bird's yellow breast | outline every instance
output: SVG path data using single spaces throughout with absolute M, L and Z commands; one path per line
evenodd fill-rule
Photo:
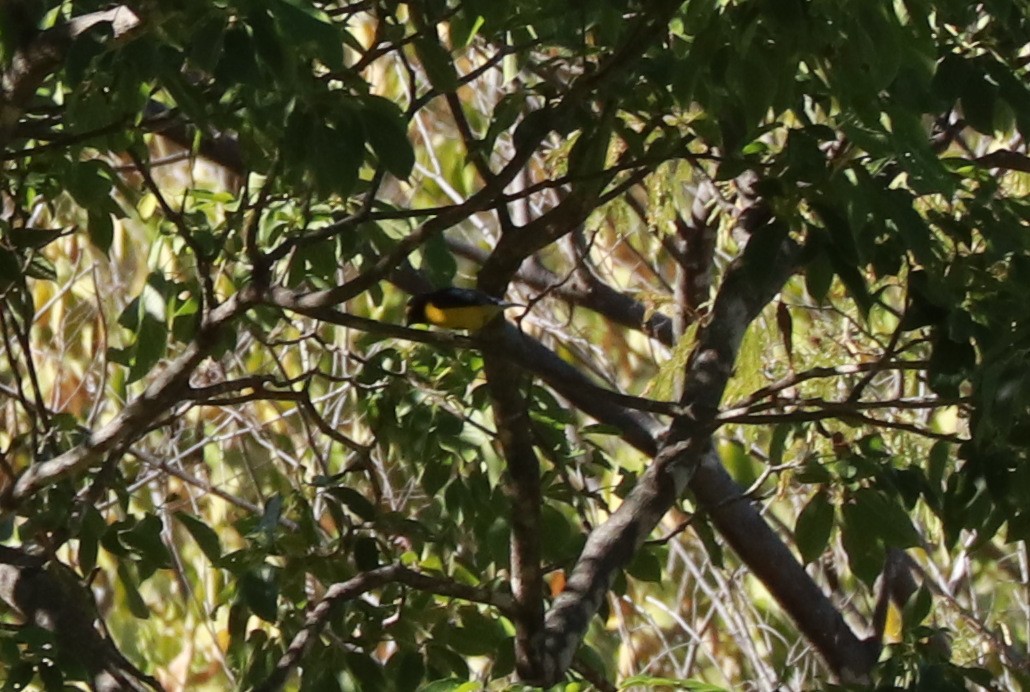
M 481 305 L 447 308 L 442 308 L 429 302 L 425 307 L 425 317 L 430 324 L 451 329 L 479 330 L 500 313 L 505 307 L 498 305 Z

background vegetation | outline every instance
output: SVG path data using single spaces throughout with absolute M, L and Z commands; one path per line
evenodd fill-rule
M 86 684 L 102 689 L 509 689 L 513 686 L 792 690 L 841 684 L 913 689 L 1020 688 L 1028 679 L 1030 480 L 1030 325 L 1026 135 L 1030 129 L 1030 16 L 1026 2 L 929 0 L 445 1 L 173 0 L 127 3 L 9 0 L 0 7 L 0 492 L 0 598 L 5 602 L 0 657 L 6 689 Z M 525 304 L 478 334 L 464 335 L 401 326 L 408 295 L 446 284 L 470 286 Z

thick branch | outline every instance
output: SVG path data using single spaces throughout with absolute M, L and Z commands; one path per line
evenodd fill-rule
M 517 669 L 521 678 L 533 679 L 537 676 L 531 638 L 543 627 L 543 593 L 541 563 L 541 539 L 540 516 L 542 501 L 539 463 L 530 433 L 531 424 L 526 403 L 520 389 L 521 372 L 499 358 L 485 358 L 485 368 L 499 440 L 507 463 L 506 491 L 511 501 L 511 585 L 517 608 L 514 619 L 516 632 L 515 651 Z
M 847 671 L 867 671 L 866 648 L 848 628 L 837 610 L 735 482 L 714 455 L 704 455 L 688 485 L 700 504 L 708 508 L 717 530 L 791 616 L 807 639 L 813 642 L 832 669 L 847 677 Z M 620 399 L 620 395 L 597 385 L 580 370 L 565 361 L 548 348 L 507 323 L 493 337 L 488 347 L 496 354 L 536 375 L 583 413 L 618 429 L 622 438 L 646 455 L 657 455 L 660 426 L 656 419 Z M 447 346 L 479 347 L 477 340 L 446 332 L 430 332 L 381 323 L 326 309 L 311 311 L 299 309 L 291 291 L 275 291 L 276 303 L 320 319 L 377 333 Z M 770 387 L 769 392 L 806 378 L 843 376 L 867 370 L 864 365 L 813 369 Z M 645 492 L 660 499 L 656 470 Z M 609 539 L 626 529 L 615 523 L 604 527 Z M 899 368 L 922 368 L 925 362 L 892 364 Z M 735 290 L 748 294 L 754 287 L 742 281 Z M 724 302 L 712 319 L 727 312 Z M 599 533 L 595 541 L 604 544 Z
M 94 690 L 129 690 L 162 689 L 156 680 L 140 671 L 124 657 L 111 640 L 102 635 L 94 624 L 100 619 L 92 594 L 72 569 L 55 560 L 47 561 L 10 547 L 0 546 L 0 598 L 29 624 L 39 627 L 53 634 L 57 645 L 57 656 L 76 661 L 92 675 Z
M 622 504 L 605 523 L 591 533 L 563 593 L 559 595 L 547 616 L 540 649 L 544 685 L 556 684 L 568 668 L 592 618 L 600 606 L 616 571 L 623 568 L 685 488 L 704 457 L 719 466 L 709 443 L 710 428 L 746 328 L 773 297 L 793 271 L 800 248 L 781 231 L 774 236 L 751 241 L 741 257 L 729 268 L 712 311 L 711 319 L 703 329 L 688 364 L 687 385 L 680 403 L 694 415 L 678 417 L 668 432 L 655 459 Z
M 1023 172 L 1030 172 L 1030 158 L 1024 154 L 1013 150 L 1001 149 L 979 157 L 974 160 L 977 164 L 986 168 L 998 168 Z
M 868 669 L 867 649 L 846 626 L 840 614 L 805 571 L 802 566 L 730 476 L 714 454 L 705 454 L 688 485 L 700 504 L 708 508 L 714 524 L 727 542 L 797 623 L 805 636 L 814 643 L 832 669 L 847 677 L 847 670 L 855 671 L 857 678 Z M 562 361 L 547 349 L 512 330 L 511 343 L 505 342 L 511 355 L 523 350 L 531 352 L 536 373 L 559 393 L 595 419 L 618 428 L 623 438 L 645 454 L 656 455 L 658 446 L 655 440 L 658 422 L 641 412 L 621 409 L 618 405 L 588 393 L 585 384 L 591 384 L 583 374 Z M 813 377 L 837 376 L 862 370 L 850 368 L 818 369 L 804 375 Z
M 614 323 L 640 331 L 668 346 L 674 344 L 672 322 L 668 316 L 652 310 L 650 316 L 647 305 L 599 280 L 587 284 L 577 278 L 563 283 L 560 277 L 542 266 L 534 263 L 523 263 L 516 275 L 517 280 L 538 291 L 544 291 L 572 305 L 582 307 L 600 314 Z M 471 244 L 448 238 L 448 247 L 457 254 L 481 264 L 488 260 L 487 252 Z
M 549 245 L 570 232 L 581 224 L 597 206 L 597 196 L 600 192 L 594 184 L 582 190 L 573 191 L 556 206 L 524 226 L 502 236 L 497 246 L 484 263 L 479 276 L 479 286 L 488 293 L 501 294 L 525 259 L 539 250 Z
M 845 681 L 859 681 L 867 675 L 875 660 L 869 649 L 846 624 L 841 614 L 807 573 L 789 548 L 782 542 L 728 474 L 716 454 L 704 457 L 698 466 L 689 486 L 702 507 L 707 508 L 718 531 L 755 576 L 776 599 L 796 623 L 803 634 L 817 649 L 835 673 Z
M 867 650 L 847 628 L 832 603 L 818 588 L 801 565 L 714 456 L 705 456 L 688 484 L 699 503 L 709 508 L 714 523 L 727 542 L 777 599 L 809 640 L 813 642 L 834 670 L 861 668 Z M 657 454 L 660 425 L 654 418 L 632 407 L 632 402 L 622 402 L 618 393 L 600 387 L 545 346 L 510 325 L 504 325 L 489 345 L 495 353 L 538 376 L 577 408 L 595 419 L 618 429 L 623 439 L 648 456 Z M 476 347 L 476 340 L 450 333 L 413 330 L 369 320 L 325 308 L 317 310 L 297 310 L 321 320 L 383 334 L 446 346 Z M 798 378 L 839 376 L 864 371 L 862 366 L 817 369 L 803 374 Z M 296 308 L 291 292 L 284 289 L 274 292 L 279 306 Z M 618 532 L 614 523 L 607 531 L 612 535 Z M 913 367 L 926 366 L 916 362 Z
M 204 131 L 198 139 L 197 128 L 181 118 L 174 116 L 168 106 L 152 100 L 145 105 L 145 123 L 154 123 L 151 130 L 187 151 L 193 151 L 195 146 L 199 155 L 221 166 L 238 176 L 245 176 L 246 168 L 238 139 L 230 134 L 213 131 Z

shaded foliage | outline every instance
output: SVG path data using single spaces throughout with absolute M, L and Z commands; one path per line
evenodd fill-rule
M 5 170 L 0 186 L 0 464 L 3 507 L 0 595 L 11 609 L 0 642 L 9 687 L 80 680 L 132 688 L 462 689 L 586 681 L 596 686 L 717 685 L 799 689 L 830 680 L 917 689 L 1024 683 L 1027 573 L 1030 307 L 1024 297 L 1028 272 L 1028 14 L 1020 3 L 804 1 L 310 3 L 280 0 L 148 2 L 136 7 L 21 0 L 0 6 L 0 152 Z M 471 285 L 525 304 L 479 334 L 463 335 L 400 327 L 406 295 L 449 284 Z M 54 619 L 65 618 L 102 656 L 70 658 Z M 97 602 L 78 606 L 66 595 L 89 585 Z M 23 591 L 42 565 L 60 577 Z

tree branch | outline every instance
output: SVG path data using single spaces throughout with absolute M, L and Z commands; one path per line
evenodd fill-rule
M 489 590 L 470 586 L 440 577 L 423 574 L 399 565 L 388 565 L 362 573 L 344 582 L 336 583 L 328 589 L 320 602 L 308 613 L 301 631 L 296 634 L 273 672 L 262 684 L 255 687 L 254 692 L 272 692 L 282 688 L 291 672 L 299 665 L 332 614 L 333 606 L 356 598 L 367 592 L 392 583 L 399 583 L 421 591 L 492 606 L 509 617 L 515 612 L 515 605 L 509 597 Z
M 516 631 L 515 650 L 517 672 L 524 680 L 537 678 L 536 661 L 532 647 L 533 637 L 543 628 L 543 587 L 541 563 L 541 539 L 540 516 L 542 499 L 539 462 L 530 435 L 531 423 L 526 402 L 520 390 L 521 373 L 499 358 L 484 358 L 486 374 L 498 436 L 507 464 L 505 490 L 511 500 L 511 551 L 510 566 L 512 591 L 517 605 L 514 618 Z
M 170 408 L 187 397 L 189 379 L 196 368 L 217 345 L 219 332 L 230 322 L 249 307 L 254 296 L 245 289 L 210 312 L 209 318 L 183 353 L 166 365 L 147 387 L 143 393 L 124 408 L 112 421 L 90 436 L 85 442 L 50 460 L 34 464 L 19 477 L 8 501 L 15 504 L 62 479 L 81 472 L 100 463 L 110 451 L 131 442 L 148 430 L 153 421 Z
M 140 18 L 124 4 L 108 9 L 76 17 L 40 33 L 14 55 L 9 66 L 0 76 L 0 150 L 5 149 L 11 133 L 20 118 L 25 107 L 43 81 L 61 65 L 73 40 L 99 24 L 110 23 L 114 39 L 122 39 L 140 26 Z
M 570 304 L 596 312 L 614 323 L 640 331 L 667 346 L 671 346 L 674 342 L 672 322 L 668 316 L 654 310 L 649 314 L 648 306 L 595 277 L 596 281 L 585 282 L 577 277 L 568 282 L 539 264 L 524 262 L 515 275 L 515 280 L 537 291 L 545 292 Z M 471 244 L 448 238 L 448 247 L 456 254 L 483 265 L 490 254 Z
M 0 599 L 5 602 L 29 624 L 39 627 L 53 634 L 58 648 L 57 655 L 77 661 L 93 677 L 93 689 L 111 691 L 162 689 L 158 682 L 135 667 L 95 625 L 100 618 L 93 595 L 71 568 L 56 560 L 47 560 L 7 546 L 0 546 Z
M 609 519 L 591 533 L 564 590 L 556 599 L 545 620 L 545 630 L 540 642 L 542 678 L 537 683 L 555 685 L 569 667 L 592 618 L 599 608 L 616 571 L 626 565 L 706 460 L 709 467 L 721 467 L 710 445 L 710 429 L 745 330 L 793 271 L 800 248 L 786 236 L 786 229 L 765 228 L 760 243 L 754 236 L 739 259 L 728 269 L 711 314 L 688 363 L 687 383 L 680 403 L 692 414 L 678 417 L 667 432 L 655 458 L 638 483 Z M 771 542 L 790 555 L 778 539 Z
M 831 601 L 827 598 L 713 454 L 703 456 L 689 482 L 689 489 L 707 510 L 721 535 L 782 605 L 808 639 L 815 644 L 832 669 L 845 676 L 845 670 L 857 671 L 856 678 L 868 667 L 867 649 L 848 628 Z M 325 321 L 390 336 L 451 347 L 484 348 L 533 373 L 581 411 L 599 421 L 619 429 L 622 439 L 649 456 L 658 454 L 660 424 L 621 395 L 594 384 L 586 375 L 537 341 L 507 323 L 500 324 L 487 345 L 479 339 L 446 332 L 414 330 L 349 315 L 328 308 L 304 309 L 292 291 L 277 289 L 272 292 L 275 304 Z M 754 401 L 804 380 L 863 373 L 876 364 L 857 364 L 853 366 L 811 369 L 755 393 L 748 401 Z M 887 365 L 888 369 L 918 369 L 926 366 L 923 362 L 900 362 Z M 748 294 L 753 287 L 746 282 L 739 282 L 735 290 Z M 711 318 L 733 312 L 722 306 Z M 612 536 L 618 533 L 614 524 L 606 529 Z M 728 290 L 724 285 L 720 297 Z

